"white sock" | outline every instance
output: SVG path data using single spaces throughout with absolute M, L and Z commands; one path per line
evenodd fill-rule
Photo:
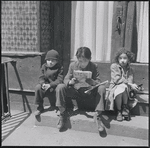
M 102 111 L 98 111 L 97 109 L 96 114 L 97 116 L 101 114 Z
M 62 107 L 58 107 L 60 112 L 60 114 L 64 112 L 65 110 L 65 108 L 61 106 Z

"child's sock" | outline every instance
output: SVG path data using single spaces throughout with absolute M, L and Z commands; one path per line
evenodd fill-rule
M 96 114 L 97 116 L 101 115 L 102 111 L 98 111 L 97 109 Z
M 59 107 L 58 107 L 61 115 L 62 113 L 63 115 L 63 113 L 65 110 L 65 108 L 61 106 Z
M 74 99 L 72 99 L 73 109 L 73 111 L 78 110 L 78 105 L 76 100 Z

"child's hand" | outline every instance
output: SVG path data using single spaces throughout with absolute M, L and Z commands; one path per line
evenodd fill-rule
M 49 87 L 50 89 L 50 84 L 45 84 L 45 89 L 46 91 Z
M 89 85 L 93 86 L 97 84 L 96 81 L 90 78 L 87 78 L 86 81 Z
M 42 89 L 47 90 L 50 86 L 50 84 L 45 84 L 45 82 L 42 86 Z
M 86 94 L 90 95 L 91 93 L 91 91 L 88 91 Z
M 137 91 L 138 91 L 138 88 L 137 84 L 130 84 L 131 88 Z
M 45 83 L 43 83 L 41 87 L 44 91 L 45 88 Z
M 76 82 L 76 78 L 73 78 L 69 81 L 69 85 L 74 85 Z

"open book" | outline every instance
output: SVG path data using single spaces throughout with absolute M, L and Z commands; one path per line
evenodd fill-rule
M 75 89 L 78 89 L 82 87 L 89 87 L 90 86 L 86 81 L 87 78 L 91 78 L 92 76 L 92 72 L 90 71 L 84 71 L 78 70 L 74 70 L 73 77 L 76 78 L 76 82 L 74 86 Z
M 78 70 L 74 70 L 74 78 L 75 78 L 79 81 L 83 81 L 87 78 L 91 78 L 92 76 L 92 72 L 90 71 L 84 71 Z

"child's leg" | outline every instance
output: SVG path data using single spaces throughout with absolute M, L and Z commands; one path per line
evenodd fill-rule
M 55 92 L 56 90 L 56 105 L 59 109 L 60 113 L 59 120 L 57 124 L 57 128 L 60 129 L 61 129 L 65 126 L 64 125 L 66 118 L 65 109 L 66 111 L 66 103 L 65 99 L 66 95 L 66 90 L 67 88 L 65 84 L 60 84 L 56 87 Z
M 97 92 L 96 97 L 96 105 L 95 109 L 96 113 L 95 112 L 94 118 L 96 122 L 99 132 L 101 132 L 105 129 L 104 128 L 102 124 L 101 114 L 103 110 L 104 112 L 104 103 L 106 91 L 106 87 L 102 85 L 103 86 L 99 86 L 97 89 L 97 90 L 96 94 Z
M 73 105 L 73 111 L 74 111 L 78 110 L 78 106 L 76 98 L 72 98 L 71 100 Z
M 45 91 L 41 89 L 41 85 L 39 83 L 35 88 L 35 104 L 37 104 L 37 112 L 36 110 L 35 115 L 38 115 L 44 110 L 43 105 L 43 98 L 45 94 Z
M 96 104 L 95 111 L 98 113 L 102 113 L 100 112 L 104 111 L 104 103 L 106 91 L 106 87 L 102 85 L 98 87 L 96 97 Z
M 122 95 L 123 99 L 123 105 L 127 105 L 128 99 L 128 97 L 127 90 L 125 90 Z
M 122 121 L 123 119 L 121 111 L 122 103 L 122 94 L 120 94 L 116 96 L 115 100 L 115 104 L 118 112 L 117 113 L 117 119 L 118 121 Z
M 122 95 L 123 101 L 123 108 L 122 115 L 128 115 L 129 114 L 129 110 L 127 105 L 128 99 L 128 97 L 127 90 L 125 90 Z
M 66 107 L 66 102 L 65 97 L 66 99 L 66 90 L 67 88 L 65 84 L 60 84 L 56 87 L 55 92 L 56 90 L 56 106 L 61 109 L 58 110 L 60 110 L 60 114 L 61 114 L 65 111 Z
M 122 94 L 120 94 L 116 96 L 115 100 L 115 104 L 118 111 L 121 111 L 122 101 Z
M 78 90 L 76 90 L 72 87 L 71 87 L 67 89 L 67 97 L 70 98 L 73 106 L 73 109 L 74 111 L 78 109 L 77 99 L 76 101 L 77 97 L 78 99 L 79 93 L 76 91 Z

